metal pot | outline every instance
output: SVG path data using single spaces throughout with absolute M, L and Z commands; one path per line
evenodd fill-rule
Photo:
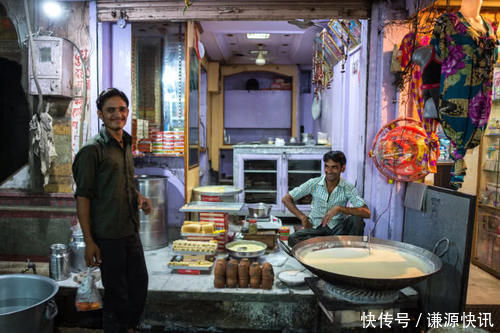
M 10 275 L 0 275 L 0 332 L 32 333 L 33 332 L 46 333 L 53 332 L 53 320 L 57 314 L 57 307 L 53 298 L 56 294 L 58 290 L 58 285 L 54 280 L 38 275 L 10 274 Z
M 49 265 L 49 274 L 51 278 L 57 281 L 67 280 L 71 275 L 69 261 L 69 252 L 67 246 L 64 244 L 57 243 L 51 245 L 50 249 L 51 251 Z
M 245 240 L 237 240 L 239 241 L 234 241 L 226 244 L 226 249 L 231 256 L 238 258 L 256 258 L 264 254 L 268 246 L 264 243 L 259 241 Z M 255 245 L 260 247 L 260 250 L 252 251 L 247 251 L 248 245 Z
M 272 208 L 272 206 L 264 203 L 259 203 L 255 204 L 251 204 L 247 205 L 248 211 L 248 217 L 255 218 L 266 218 L 270 217 L 270 213 Z
M 364 240 L 363 236 L 327 236 L 325 237 L 317 237 L 306 240 L 299 243 L 294 246 L 291 253 L 299 262 L 312 272 L 324 280 L 333 284 L 347 285 L 365 289 L 378 290 L 397 290 L 414 284 L 438 272 L 442 266 L 441 260 L 434 254 L 422 248 L 406 243 L 375 238 L 371 238 L 370 244 L 371 248 L 380 247 L 394 251 L 407 253 L 417 257 L 427 268 L 427 272 L 415 277 L 389 278 L 368 278 L 352 276 L 334 273 L 313 267 L 305 263 L 303 259 L 307 251 L 339 247 L 366 248 L 368 244 Z

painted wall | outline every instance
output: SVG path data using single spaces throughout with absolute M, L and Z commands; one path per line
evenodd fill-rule
M 312 120 L 310 107 L 312 100 L 306 96 L 302 99 L 303 117 L 305 132 L 313 131 L 315 138 L 317 131 L 328 133 L 333 150 L 340 150 L 345 153 L 347 160 L 347 166 L 343 177 L 348 181 L 356 185 L 359 191 L 363 193 L 363 172 L 366 158 L 363 149 L 358 149 L 364 146 L 365 136 L 366 92 L 367 34 L 367 23 L 363 22 L 363 36 L 362 46 L 352 51 L 343 67 L 340 62 L 335 66 L 333 79 L 330 89 L 323 90 L 322 99 L 322 112 L 319 120 Z
M 399 43 L 408 30 L 397 27 L 385 25 L 389 17 L 393 17 L 394 13 L 385 3 L 378 2 L 373 5 L 369 41 L 370 55 L 368 65 L 368 98 L 366 122 L 367 126 L 366 131 L 367 144 L 364 155 L 367 156 L 374 138 L 381 127 L 388 122 L 396 118 L 399 110 L 397 102 L 398 98 L 393 82 L 394 76 L 389 72 L 393 47 L 395 43 Z M 403 203 L 406 185 L 402 183 L 389 184 L 386 178 L 379 173 L 371 159 L 367 159 L 365 170 L 364 189 L 364 196 L 370 207 L 372 215 L 367 227 L 370 231 L 377 222 L 375 235 L 380 238 L 396 240 L 401 240 L 404 214 Z

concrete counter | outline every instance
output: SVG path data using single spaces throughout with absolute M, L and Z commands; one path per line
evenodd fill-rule
M 317 309 L 314 295 L 308 287 L 304 286 L 289 288 L 278 280 L 277 276 L 282 270 L 303 269 L 302 265 L 296 260 L 279 251 L 265 255 L 259 258 L 259 262 L 269 262 L 274 266 L 275 280 L 272 290 L 244 288 L 228 288 L 220 289 L 214 288 L 213 275 L 213 269 L 207 274 L 194 275 L 178 274 L 168 268 L 168 263 L 173 256 L 171 245 L 165 248 L 145 252 L 146 260 L 149 276 L 148 298 L 143 321 L 153 326 L 172 327 L 214 327 L 224 329 L 280 330 L 287 327 L 304 328 L 311 328 L 314 324 Z M 76 292 L 77 284 L 72 280 L 76 274 L 72 274 L 72 278 L 58 282 L 61 288 L 60 293 L 67 296 L 72 296 Z M 96 286 L 103 288 L 100 280 Z

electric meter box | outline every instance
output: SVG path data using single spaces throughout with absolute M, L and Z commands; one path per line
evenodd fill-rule
M 72 98 L 73 74 L 73 47 L 69 42 L 61 38 L 48 36 L 40 36 L 33 39 L 33 47 L 34 59 L 36 67 L 37 78 L 43 95 L 66 97 Z M 32 63 L 31 65 L 32 58 L 30 53 L 29 58 L 29 78 L 30 76 L 29 91 L 31 95 L 39 95 L 34 81 Z

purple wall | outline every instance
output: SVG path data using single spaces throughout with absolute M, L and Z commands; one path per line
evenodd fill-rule
M 370 150 L 374 138 L 381 127 L 396 117 L 397 113 L 397 106 L 392 100 L 397 100 L 396 89 L 392 84 L 394 77 L 390 72 L 391 52 L 395 42 L 400 42 L 406 32 L 402 29 L 396 29 L 392 26 L 386 26 L 382 32 L 372 28 L 369 39 L 370 53 L 368 72 L 369 76 L 368 86 L 367 127 L 367 146 L 365 152 L 366 156 Z M 376 168 L 373 161 L 368 159 L 365 170 L 365 198 L 369 203 L 372 214 L 370 228 L 374 227 L 373 223 L 377 221 L 376 237 L 388 239 L 401 241 L 404 215 L 403 203 L 406 183 L 388 184 L 387 180 Z M 391 10 L 385 3 L 375 3 L 372 7 L 372 16 L 371 23 L 372 27 L 384 27 L 384 22 L 380 20 Z
M 130 102 L 132 95 L 131 62 L 132 46 L 131 24 L 127 24 L 123 29 L 119 28 L 117 24 L 106 22 L 101 24 L 100 35 L 101 35 L 99 48 L 102 60 L 99 65 L 99 69 L 102 75 L 99 81 L 100 85 L 99 90 L 101 91 L 108 88 L 113 87 L 120 89 L 127 95 Z M 131 114 L 130 112 L 125 128 L 128 133 L 131 133 Z

